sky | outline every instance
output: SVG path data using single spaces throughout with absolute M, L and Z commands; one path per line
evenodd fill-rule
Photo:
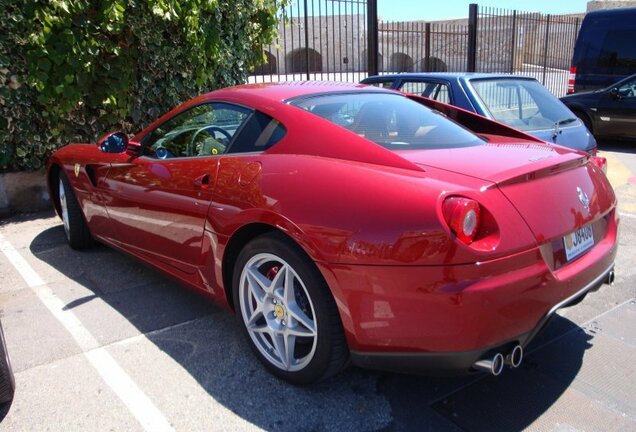
M 526 12 L 540 12 L 546 14 L 582 13 L 586 11 L 587 0 L 478 0 L 377 0 L 378 4 L 378 14 L 380 19 L 389 21 L 422 20 L 430 21 L 454 18 L 464 18 L 468 16 L 469 3 L 477 3 L 479 6 L 501 8 L 510 10 L 514 9 Z

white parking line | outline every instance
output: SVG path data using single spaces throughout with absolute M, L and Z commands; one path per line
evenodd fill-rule
M 636 219 L 636 214 L 634 214 L 623 212 L 619 212 L 620 217 L 624 217 Z
M 146 431 L 170 431 L 174 430 L 166 418 L 116 361 L 98 342 L 72 311 L 64 310 L 64 304 L 52 291 L 18 251 L 0 233 L 0 248 L 9 261 L 50 312 L 55 316 L 77 342 L 90 363 L 125 405 Z

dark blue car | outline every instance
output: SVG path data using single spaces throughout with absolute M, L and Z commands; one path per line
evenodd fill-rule
M 595 139 L 576 115 L 536 80 L 532 78 L 512 75 L 473 73 L 408 73 L 401 74 L 374 76 L 364 79 L 360 83 L 395 89 L 405 92 L 420 95 L 469 110 L 498 121 L 548 142 L 554 143 L 578 150 L 595 153 L 597 144 Z

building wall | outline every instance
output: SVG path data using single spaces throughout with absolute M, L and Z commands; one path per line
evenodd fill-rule
M 304 72 L 308 53 L 310 72 L 336 73 L 363 72 L 367 70 L 367 41 L 366 16 L 362 14 L 348 15 L 334 15 L 310 16 L 307 28 L 308 49 L 305 42 L 305 24 L 303 19 L 293 18 L 279 23 L 279 39 L 273 44 L 264 48 L 268 62 L 255 71 L 260 74 L 300 74 Z M 550 16 L 550 25 L 546 24 L 545 16 L 529 13 L 517 13 L 514 23 L 511 15 L 504 17 L 480 16 L 478 23 L 477 70 L 497 72 L 507 72 L 521 69 L 525 65 L 545 66 L 563 70 L 569 68 L 576 37 L 576 24 L 581 22 L 585 14 Z M 425 53 L 424 20 L 394 23 L 380 22 L 378 35 L 381 72 L 423 71 Z M 448 71 L 461 71 L 466 69 L 468 18 L 431 22 L 430 61 L 431 70 Z M 587 6 L 588 10 L 628 7 L 636 7 L 635 1 L 590 1 Z M 549 38 L 546 50 L 546 34 Z
M 595 10 L 609 9 L 632 8 L 636 8 L 636 1 L 623 1 L 601 0 L 596 1 L 589 1 L 587 4 L 587 13 Z

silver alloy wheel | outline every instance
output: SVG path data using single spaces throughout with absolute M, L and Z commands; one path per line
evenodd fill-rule
M 62 179 L 59 179 L 59 197 L 61 210 L 62 214 L 62 218 L 66 235 L 68 237 L 70 232 L 69 219 L 67 203 L 66 199 L 65 190 Z
M 243 321 L 251 338 L 258 350 L 271 364 L 285 371 L 297 371 L 306 367 L 313 358 L 316 348 L 318 331 L 314 308 L 305 286 L 299 276 L 290 265 L 278 256 L 268 253 L 260 253 L 249 259 L 241 272 L 239 290 L 240 307 Z

